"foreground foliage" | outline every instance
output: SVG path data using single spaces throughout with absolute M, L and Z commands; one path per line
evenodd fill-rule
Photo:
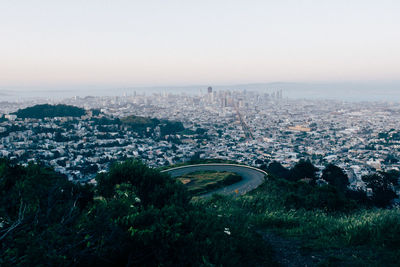
M 206 202 L 209 209 L 215 210 L 232 221 L 239 220 L 245 215 L 249 223 L 258 229 L 260 233 L 275 233 L 293 242 L 299 242 L 302 253 L 306 255 L 319 255 L 321 259 L 314 264 L 324 266 L 397 266 L 400 255 L 400 210 L 396 208 L 389 209 L 377 208 L 359 205 L 352 200 L 343 198 L 338 199 L 340 194 L 334 193 L 332 187 L 315 188 L 308 192 L 303 188 L 310 189 L 310 185 L 303 182 L 293 182 L 270 176 L 266 182 L 248 195 L 236 198 L 217 196 Z M 293 195 L 300 191 L 304 193 L 303 199 L 293 206 Z M 331 209 L 337 206 L 340 199 L 341 209 Z
M 190 196 L 184 186 L 169 177 L 136 161 L 129 161 L 114 165 L 108 173 L 100 174 L 97 178 L 97 187 L 80 185 L 69 182 L 66 178 L 50 169 L 34 165 L 26 167 L 12 165 L 2 159 L 0 168 L 0 266 L 36 266 L 40 265 L 61 266 L 196 266 L 204 265 L 249 266 L 272 264 L 271 251 L 253 230 L 246 219 L 234 220 L 220 216 L 218 212 L 202 205 L 189 203 Z
M 281 178 L 281 182 L 286 181 L 296 182 L 294 183 L 287 183 L 282 184 L 282 188 L 289 188 L 288 192 L 291 194 L 291 199 L 287 199 L 296 208 L 302 207 L 310 209 L 317 208 L 326 208 L 332 210 L 343 210 L 349 208 L 349 204 L 354 207 L 360 206 L 390 207 L 397 196 L 394 189 L 399 186 L 400 172 L 395 170 L 373 172 L 366 175 L 362 176 L 362 180 L 365 184 L 367 188 L 372 190 L 372 194 L 369 198 L 364 189 L 352 190 L 348 189 L 349 179 L 342 169 L 332 164 L 328 164 L 322 171 L 321 179 L 317 179 L 315 174 L 319 169 L 314 166 L 309 160 L 301 160 L 293 166 L 290 170 L 283 167 L 278 161 L 271 162 L 268 166 L 264 165 L 260 167 L 273 176 Z M 326 186 L 316 187 L 317 184 Z M 299 181 L 306 183 L 295 183 Z
M 276 164 L 272 166 L 276 172 L 288 174 L 285 179 L 270 175 L 264 184 L 249 194 L 239 197 L 225 197 L 217 195 L 210 199 L 199 199 L 190 202 L 191 196 L 182 184 L 161 173 L 136 161 L 129 161 L 113 165 L 108 172 L 96 176 L 97 186 L 75 184 L 51 169 L 35 165 L 24 167 L 10 164 L 7 160 L 0 160 L 0 266 L 7 266 L 177 266 L 274 266 L 273 248 L 267 246 L 264 239 L 271 232 L 300 245 L 302 252 L 318 259 L 315 263 L 324 266 L 396 266 L 400 255 L 400 211 L 396 208 L 385 208 L 388 199 L 378 199 L 378 195 L 365 199 L 365 194 L 345 191 L 346 180 L 342 172 L 331 165 L 322 173 L 329 185 L 317 185 L 314 175 L 314 168 L 305 176 L 303 171 L 308 162 L 303 162 L 295 171 L 287 172 Z M 378 192 L 391 189 L 397 173 L 378 173 L 364 178 Z

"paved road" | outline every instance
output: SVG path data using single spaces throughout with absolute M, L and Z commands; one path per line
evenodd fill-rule
M 176 177 L 193 172 L 200 171 L 222 171 L 233 172 L 241 175 L 243 179 L 241 181 L 225 187 L 217 189 L 208 193 L 201 195 L 201 197 L 208 197 L 216 193 L 226 195 L 241 195 L 246 193 L 254 189 L 264 182 L 266 173 L 263 171 L 255 168 L 242 165 L 230 164 L 199 164 L 197 165 L 189 165 L 170 169 L 162 171 L 169 173 L 172 177 Z

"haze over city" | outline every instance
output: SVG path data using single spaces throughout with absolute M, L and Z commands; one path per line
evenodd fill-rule
M 398 1 L 198 1 L 153 1 L 1 1 L 0 6 L 0 32 L 3 37 L 0 46 L 0 89 L 1 97 L 42 92 L 42 95 L 56 95 L 67 91 L 71 94 L 109 94 L 109 89 L 116 89 L 117 94 L 124 94 L 127 88 L 151 87 L 155 90 L 197 91 L 210 84 L 216 87 L 261 90 L 271 88 L 286 89 L 287 96 L 341 98 L 351 91 L 351 100 L 399 100 L 400 76 L 400 37 L 398 33 L 400 5 Z

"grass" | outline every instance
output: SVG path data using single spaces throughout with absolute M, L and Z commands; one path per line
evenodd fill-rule
M 198 195 L 203 194 L 208 192 L 237 182 L 243 178 L 241 176 L 235 173 L 231 172 L 206 171 L 199 171 L 197 172 L 189 173 L 177 178 L 177 179 L 187 186 L 188 190 L 194 195 Z
M 364 265 L 371 266 L 398 266 L 397 260 L 400 256 L 400 209 L 384 209 L 360 207 L 342 211 L 333 211 L 321 209 L 293 208 L 287 205 L 286 198 L 289 193 L 285 183 L 278 179 L 270 178 L 262 185 L 251 193 L 238 198 L 234 198 L 222 196 L 217 196 L 209 200 L 203 200 L 200 205 L 208 205 L 210 209 L 215 209 L 221 216 L 228 217 L 233 221 L 246 218 L 253 229 L 263 232 L 272 232 L 290 240 L 300 243 L 302 251 L 311 255 L 321 255 L 320 266 L 360 266 Z

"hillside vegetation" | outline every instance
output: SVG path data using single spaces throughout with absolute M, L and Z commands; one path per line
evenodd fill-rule
M 132 116 L 125 117 L 121 119 L 121 122 L 126 125 L 128 125 L 132 127 L 154 127 L 159 124 L 159 120 L 154 118 L 153 119 L 139 116 L 131 115 Z
M 154 118 L 143 117 L 134 115 L 130 115 L 121 119 L 122 124 L 130 128 L 135 131 L 140 132 L 147 131 L 147 127 L 152 133 L 158 125 L 160 133 L 160 135 L 163 136 L 167 135 L 176 134 L 186 129 L 181 122 L 165 120 L 161 120 Z
M 331 208 L 338 203 L 335 196 L 325 188 L 309 193 L 303 192 L 304 182 L 291 182 L 270 176 L 264 184 L 249 194 L 238 198 L 217 196 L 212 199 L 203 202 L 208 208 L 234 221 L 246 216 L 247 223 L 253 225 L 264 238 L 266 242 L 271 242 L 277 236 L 290 244 L 289 248 L 281 247 L 281 243 L 274 247 L 274 252 L 284 254 L 276 256 L 276 260 L 282 263 L 282 256 L 292 255 L 292 250 L 297 250 L 306 263 L 311 263 L 315 266 L 398 266 L 398 259 L 400 255 L 400 210 L 396 208 L 388 209 L 358 206 L 352 200 L 341 203 L 343 209 L 339 211 Z M 305 200 L 293 205 L 293 195 L 292 190 L 303 193 Z M 285 258 L 286 262 L 292 263 L 295 259 Z M 286 266 L 294 266 L 290 264 Z
M 384 197 L 392 188 L 398 173 L 375 173 L 365 176 L 368 186 L 374 187 L 374 196 L 366 197 L 364 192 L 348 191 L 345 174 L 336 166 L 328 164 L 321 174 L 327 184 L 317 183 L 316 168 L 308 161 L 301 161 L 288 171 L 275 161 L 265 168 L 270 172 L 267 180 L 259 187 L 246 195 L 233 197 L 216 195 L 209 199 L 190 201 L 191 195 L 182 183 L 155 169 L 150 169 L 140 162 L 131 160 L 113 165 L 108 172 L 96 176 L 97 186 L 76 184 L 50 169 L 33 164 L 26 167 L 11 164 L 6 160 L 0 160 L 0 266 L 36 266 L 40 265 L 61 266 L 274 266 L 279 263 L 288 266 L 397 266 L 400 255 L 400 210 L 389 205 L 391 199 Z
M 74 184 L 61 175 L 47 168 L 36 165 L 25 167 L 10 164 L 5 160 L 0 160 L 0 256 L 0 266 L 190 266 L 261 266 L 273 264 L 271 251 L 259 235 L 255 233 L 245 219 L 231 220 L 202 205 L 196 205 L 189 202 L 191 196 L 181 183 L 136 161 L 114 164 L 107 173 L 99 174 L 96 178 L 97 186 Z
M 59 104 L 57 105 L 41 104 L 43 105 L 37 105 L 21 109 L 14 113 L 19 118 L 23 119 L 28 118 L 43 119 L 47 117 L 51 118 L 58 117 L 79 117 L 85 114 L 86 110 L 75 106 Z
M 217 196 L 210 200 L 206 200 L 202 204 L 233 220 L 241 218 L 246 214 L 247 222 L 255 227 L 258 233 L 264 237 L 265 241 L 272 243 L 276 261 L 288 266 L 397 266 L 400 255 L 400 209 L 392 206 L 391 202 L 395 197 L 393 187 L 398 186 L 399 173 L 395 171 L 372 173 L 363 177 L 368 187 L 373 189 L 373 195 L 368 198 L 364 191 L 352 191 L 347 188 L 348 178 L 341 169 L 331 164 L 326 166 L 322 173 L 322 177 L 328 184 L 318 183 L 316 173 L 318 169 L 314 167 L 310 161 L 300 160 L 293 168 L 287 169 L 275 161 L 264 169 L 270 173 L 267 180 L 259 187 L 248 194 L 237 198 Z

